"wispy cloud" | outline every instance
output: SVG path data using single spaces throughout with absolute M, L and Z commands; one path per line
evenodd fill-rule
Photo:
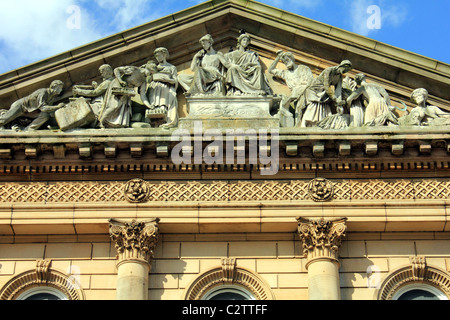
M 403 4 L 397 4 L 383 0 L 376 1 L 370 0 L 346 0 L 345 5 L 349 8 L 350 16 L 350 23 L 353 32 L 366 36 L 382 28 L 397 27 L 401 26 L 406 19 L 408 14 L 408 8 Z
M 0 13 L 0 72 L 4 72 L 32 62 L 41 59 L 54 55 L 78 46 L 94 40 L 100 35 L 91 23 L 92 21 L 87 12 L 82 12 L 77 18 L 82 29 L 72 28 L 67 23 L 74 13 L 67 10 L 73 5 L 74 0 L 43 0 L 39 1 L 31 0 L 19 0 L 14 1 L 3 1 Z

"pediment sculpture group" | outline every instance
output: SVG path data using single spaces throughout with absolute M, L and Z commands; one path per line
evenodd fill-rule
M 224 54 L 213 49 L 214 41 L 210 34 L 199 39 L 203 49 L 194 56 L 191 66 L 192 74 L 178 74 L 177 68 L 168 62 L 169 52 L 165 47 L 154 50 L 154 59 L 143 66 L 125 66 L 114 69 L 109 65 L 102 65 L 99 70 L 103 82 L 89 85 L 75 85 L 72 90 L 73 96 L 68 103 L 53 104 L 64 90 L 64 83 L 55 79 L 48 88 L 41 89 L 14 102 L 9 109 L 0 111 L 0 128 L 21 131 L 32 131 L 51 127 L 51 122 L 61 130 L 80 129 L 132 128 L 135 123 L 149 123 L 155 119 L 160 121 L 157 126 L 164 129 L 176 128 L 179 122 L 177 91 L 182 90 L 187 97 L 223 98 L 239 96 L 248 98 L 257 97 L 276 97 L 277 104 L 272 116 L 280 118 L 280 126 L 305 128 L 314 127 L 325 129 L 343 129 L 355 127 L 402 126 L 427 126 L 450 125 L 450 114 L 428 104 L 428 91 L 422 88 L 413 91 L 410 98 L 416 107 L 408 112 L 405 105 L 406 116 L 398 116 L 387 92 L 383 87 L 367 81 L 365 74 L 359 74 L 353 79 L 344 75 L 353 69 L 352 63 L 347 60 L 338 65 L 326 69 L 316 78 L 309 67 L 297 64 L 293 53 L 279 51 L 276 58 L 267 70 L 268 74 L 284 83 L 289 89 L 290 95 L 273 93 L 257 53 L 249 49 L 251 37 L 244 31 L 237 40 L 236 49 Z M 138 95 L 143 103 L 142 110 L 135 112 L 132 101 Z M 280 62 L 284 64 L 284 68 L 277 68 Z

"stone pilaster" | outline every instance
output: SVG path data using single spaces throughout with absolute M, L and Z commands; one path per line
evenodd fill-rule
M 339 257 L 339 250 L 343 239 L 346 235 L 347 228 L 346 223 L 347 219 L 343 218 L 338 220 L 329 221 L 322 219 L 316 221 L 298 218 L 299 227 L 298 231 L 303 244 L 304 253 L 307 258 L 307 262 L 306 267 L 308 271 L 309 287 L 309 296 L 311 300 L 340 300 Z
M 151 260 L 158 241 L 159 231 L 158 225 L 159 219 L 145 222 L 138 222 L 134 220 L 131 223 L 114 220 L 110 220 L 110 235 L 116 247 L 117 253 L 118 265 L 117 300 L 148 300 L 148 284 Z

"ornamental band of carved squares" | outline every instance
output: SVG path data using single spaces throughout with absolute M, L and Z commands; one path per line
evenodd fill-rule
M 146 187 L 142 189 L 144 195 L 148 186 L 148 196 L 142 198 L 149 202 L 171 202 L 211 201 L 312 201 L 310 190 L 311 180 L 299 181 L 245 182 L 229 182 L 225 181 L 209 182 L 163 182 L 159 183 L 145 182 Z M 37 183 L 0 183 L 0 203 L 77 203 L 123 202 L 128 200 L 124 193 L 126 182 L 71 182 Z M 437 200 L 450 198 L 450 179 L 359 179 L 357 180 L 330 180 L 334 190 L 332 200 L 360 201 L 367 200 Z

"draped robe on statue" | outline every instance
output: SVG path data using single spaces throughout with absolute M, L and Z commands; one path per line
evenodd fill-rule
M 242 50 L 239 50 L 229 53 L 225 56 L 229 61 L 231 65 L 228 70 L 226 78 L 226 82 L 228 85 L 228 94 L 270 95 L 272 92 L 260 64 L 258 54 L 249 50 L 244 51 Z

